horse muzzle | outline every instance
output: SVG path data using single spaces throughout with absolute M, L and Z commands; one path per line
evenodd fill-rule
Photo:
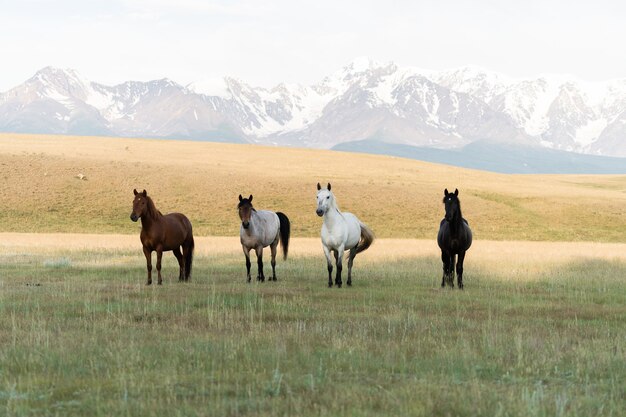
M 248 229 L 249 227 L 249 222 L 242 222 L 242 225 L 244 229 Z
M 133 222 L 137 222 L 138 218 L 138 216 L 136 216 L 133 212 L 130 216 L 130 218 Z
M 324 213 L 323 210 L 319 209 L 318 210 L 317 208 L 316 213 L 319 217 L 322 217 Z

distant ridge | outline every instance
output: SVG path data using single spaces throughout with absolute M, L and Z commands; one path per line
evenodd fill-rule
M 50 67 L 43 68 L 22 84 L 0 94 L 0 132 L 170 138 L 329 149 L 342 144 L 366 139 L 428 149 L 460 149 L 473 143 L 485 141 L 503 146 L 566 151 L 583 154 L 626 157 L 626 79 L 591 83 L 560 75 L 541 76 L 525 79 L 514 79 L 491 71 L 469 67 L 440 71 L 398 66 L 391 62 L 383 63 L 361 57 L 313 85 L 279 84 L 272 88 L 255 87 L 232 77 L 202 80 L 183 86 L 167 78 L 145 82 L 129 81 L 111 87 L 85 79 L 75 70 Z M 525 153 L 528 157 L 539 158 L 537 153 Z M 535 166 L 532 160 L 526 160 L 526 166 Z
M 446 150 L 387 143 L 374 140 L 362 140 L 335 145 L 332 150 L 394 156 L 430 162 L 501 173 L 514 174 L 626 174 L 626 158 L 606 157 L 517 145 L 505 145 L 480 141 L 474 142 L 456 150 Z

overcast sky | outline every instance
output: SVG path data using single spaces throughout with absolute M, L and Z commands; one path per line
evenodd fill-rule
M 19 0 L 0 0 L 0 92 L 16 86 L 47 65 L 76 69 L 88 79 L 109 84 L 130 80 L 143 81 L 167 77 L 182 84 L 206 78 L 231 75 L 255 85 L 270 86 L 282 81 L 314 83 L 344 66 L 356 57 L 367 56 L 379 61 L 393 61 L 402 66 L 443 69 L 474 65 L 516 77 L 534 76 L 543 73 L 567 73 L 589 81 L 626 77 L 626 1 L 480 0 L 378 1 L 354 0 L 236 0 L 232 1 L 188 0 Z

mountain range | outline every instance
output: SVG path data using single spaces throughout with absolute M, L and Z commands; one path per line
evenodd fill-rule
M 591 83 L 564 76 L 544 76 L 528 79 L 515 79 L 493 72 L 471 67 L 442 71 L 402 68 L 393 63 L 381 63 L 368 59 L 358 59 L 314 85 L 280 84 L 272 88 L 255 87 L 230 77 L 202 80 L 185 86 L 168 79 L 144 82 L 130 81 L 110 86 L 87 80 L 74 70 L 45 67 L 20 85 L 0 94 L 0 131 L 7 132 L 175 138 L 326 148 L 340 147 L 348 143 L 367 141 L 423 148 L 460 149 L 475 142 L 546 148 L 587 154 L 626 157 L 626 79 Z

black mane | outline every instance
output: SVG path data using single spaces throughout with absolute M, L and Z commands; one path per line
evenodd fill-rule
M 443 201 L 446 211 L 444 219 L 440 221 L 440 226 L 437 241 L 442 253 L 441 257 L 443 264 L 443 273 L 441 286 L 443 287 L 447 284 L 453 286 L 455 267 L 456 267 L 457 280 L 459 288 L 463 288 L 463 282 L 462 278 L 465 253 L 471 245 L 472 241 L 472 233 L 466 220 L 462 217 L 461 206 L 458 196 L 458 188 L 452 194 L 445 189 Z M 458 255 L 458 262 L 456 259 Z
M 246 205 L 248 205 L 250 206 L 252 210 L 256 212 L 256 210 L 252 205 L 251 201 L 248 199 L 244 198 L 239 202 L 237 207 L 238 209 Z

